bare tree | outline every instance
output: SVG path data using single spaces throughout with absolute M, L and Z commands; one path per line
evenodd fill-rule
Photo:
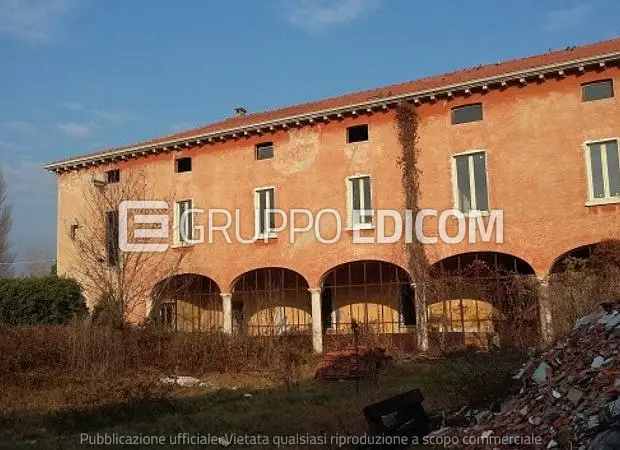
M 97 316 L 113 326 L 122 327 L 128 322 L 138 320 L 148 314 L 152 304 L 158 304 L 157 298 L 153 300 L 155 283 L 177 274 L 185 253 L 183 249 L 167 251 L 163 253 L 149 252 L 124 252 L 119 249 L 119 205 L 124 201 L 154 200 L 148 195 L 151 184 L 142 172 L 126 173 L 120 182 L 108 184 L 94 183 L 90 180 L 84 191 L 85 207 L 76 222 L 68 224 L 68 230 L 74 243 L 74 261 L 76 266 L 71 270 L 84 287 L 86 296 L 90 303 L 95 305 Z M 162 211 L 139 210 L 139 214 L 162 214 Z M 128 229 L 133 230 L 133 217 L 128 217 Z M 137 243 L 147 243 L 144 239 L 132 239 Z
M 0 278 L 12 276 L 12 264 L 10 263 L 14 262 L 14 256 L 10 250 L 9 234 L 12 227 L 11 206 L 8 204 L 6 184 L 1 167 L 0 170 Z

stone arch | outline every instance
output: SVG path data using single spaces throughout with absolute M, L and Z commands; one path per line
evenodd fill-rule
M 512 343 L 517 338 L 527 337 L 523 344 L 535 343 L 538 338 L 539 314 L 538 316 L 539 283 L 532 265 L 517 256 L 499 252 L 470 252 L 450 256 L 433 264 L 430 269 L 431 278 L 427 284 L 426 297 L 429 322 L 429 331 L 437 339 L 443 339 L 443 345 L 471 345 L 487 347 L 491 344 Z
M 535 275 L 535 271 L 532 265 L 520 257 L 507 253 L 488 251 L 482 252 L 469 252 L 453 255 L 440 260 L 431 265 L 430 270 L 431 276 L 435 278 L 443 276 L 481 276 L 498 273 L 502 275 L 516 274 L 527 275 Z
M 167 327 L 180 331 L 213 331 L 221 328 L 223 323 L 222 306 L 219 286 L 214 280 L 204 275 L 193 273 L 184 273 L 168 277 L 158 282 L 153 288 L 150 315 L 152 319 Z
M 590 313 L 599 303 L 620 297 L 620 240 L 610 239 L 576 247 L 563 253 L 555 259 L 551 267 L 548 279 L 550 317 L 553 323 L 554 331 L 559 334 L 570 331 L 575 321 L 580 317 Z
M 586 263 L 601 244 L 601 242 L 582 245 L 571 249 L 563 253 L 555 259 L 551 265 L 549 272 L 551 275 L 565 272 L 571 268 L 575 268 L 578 269 L 581 262 Z
M 399 333 L 416 324 L 414 293 L 411 276 L 405 269 L 390 261 L 372 260 L 355 260 L 340 264 L 326 271 L 321 277 L 323 329 L 337 333 L 349 332 L 354 322 L 364 325 L 379 333 Z
M 264 267 L 250 270 L 239 275 L 231 284 L 233 330 L 254 335 L 304 334 L 310 331 L 311 321 L 311 311 L 309 285 L 304 276 L 294 270 L 282 267 Z

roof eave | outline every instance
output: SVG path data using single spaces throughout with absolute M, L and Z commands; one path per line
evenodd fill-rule
M 564 75 L 562 71 L 576 68 L 580 69 L 586 65 L 601 64 L 620 59 L 620 52 L 610 53 L 572 60 L 566 62 L 540 66 L 531 69 L 501 74 L 435 88 L 406 93 L 312 112 L 284 117 L 279 119 L 253 123 L 247 125 L 204 133 L 182 138 L 178 138 L 151 144 L 138 145 L 97 155 L 84 156 L 47 164 L 42 167 L 51 172 L 58 172 L 62 170 L 71 170 L 98 164 L 118 158 L 177 150 L 183 146 L 188 146 L 192 143 L 198 144 L 212 142 L 216 139 L 224 140 L 226 135 L 245 134 L 259 130 L 266 129 L 271 132 L 276 128 L 302 122 L 312 121 L 340 114 L 347 114 L 365 109 L 371 111 L 376 108 L 385 109 L 402 101 L 409 101 L 420 102 L 426 98 L 433 100 L 437 97 L 448 94 L 453 96 L 456 92 L 480 88 L 486 89 L 491 85 L 505 86 L 508 82 L 516 80 L 522 81 L 535 77 L 542 78 L 551 72 L 557 72 L 560 76 Z

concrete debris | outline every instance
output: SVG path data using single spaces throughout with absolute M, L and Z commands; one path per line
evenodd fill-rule
M 358 378 L 375 375 L 377 371 L 383 368 L 391 361 L 391 357 L 386 354 L 386 350 L 381 348 L 375 348 L 359 347 L 357 348 L 350 348 L 340 351 L 326 353 L 318 365 L 316 371 L 316 378 L 323 379 L 331 379 L 338 380 L 343 379 Z
M 578 320 L 570 334 L 537 358 L 532 358 L 513 378 L 514 382 L 522 387 L 518 393 L 502 402 L 496 412 L 486 409 L 461 410 L 458 414 L 446 417 L 443 433 L 452 436 L 481 436 L 487 432 L 499 436 L 539 436 L 542 440 L 541 445 L 533 448 L 600 450 L 620 449 L 620 365 L 618 355 L 620 348 L 620 302 L 612 303 L 608 302 L 594 312 Z M 457 448 L 474 449 L 485 447 L 470 445 L 461 445 Z
M 536 426 L 540 425 L 542 422 L 542 418 L 539 416 L 532 416 L 528 418 L 528 422 L 533 425 Z
M 620 432 L 615 430 L 607 430 L 598 434 L 594 439 L 588 448 L 588 450 L 617 450 L 620 446 Z
M 552 377 L 553 371 L 552 367 L 543 360 L 537 368 L 532 375 L 532 378 L 535 382 L 540 384 L 548 382 L 551 377 Z
M 583 392 L 578 389 L 573 388 L 571 387 L 567 395 L 567 399 L 574 405 L 577 406 L 583 397 Z
M 601 356 L 596 356 L 598 357 L 595 357 L 591 364 L 591 368 L 595 370 L 599 370 L 603 365 L 605 361 L 605 358 Z
M 217 386 L 213 382 L 206 380 L 201 380 L 197 378 L 190 376 L 180 376 L 174 375 L 169 377 L 164 377 L 160 379 L 160 382 L 164 384 L 175 384 L 182 387 L 193 387 L 197 386 L 203 388 L 211 390 L 217 390 Z

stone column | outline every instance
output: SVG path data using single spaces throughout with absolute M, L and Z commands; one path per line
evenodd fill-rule
M 308 290 L 311 294 L 312 327 L 312 343 L 314 352 L 318 353 L 322 353 L 323 349 L 323 344 L 322 339 L 323 335 L 322 322 L 321 288 L 312 288 Z
M 145 320 L 149 321 L 152 317 L 151 316 L 153 308 L 153 299 L 150 295 L 146 302 L 145 309 Z
M 551 309 L 549 299 L 549 282 L 548 277 L 539 277 L 540 283 L 539 311 L 541 343 L 544 345 L 550 344 L 553 339 L 553 331 Z
M 223 303 L 222 302 L 223 316 L 223 329 L 224 333 L 231 334 L 232 332 L 232 293 L 220 293 Z
M 416 317 L 416 329 L 417 345 L 420 352 L 427 352 L 429 348 L 427 310 L 425 292 L 425 285 L 422 283 L 411 283 L 414 290 Z

